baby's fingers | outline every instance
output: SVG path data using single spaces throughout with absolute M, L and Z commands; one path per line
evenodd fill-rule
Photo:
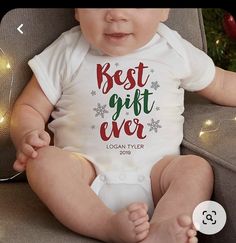
M 19 152 L 17 156 L 17 158 L 14 163 L 13 166 L 14 170 L 15 170 L 19 172 L 21 172 L 25 170 L 28 157 L 23 153 L 21 152 Z
M 42 131 L 39 135 L 39 136 L 46 144 L 44 145 L 49 145 L 50 141 L 50 136 L 46 131 Z
M 25 160 L 26 162 L 27 158 L 27 157 L 36 158 L 37 154 L 37 153 L 34 148 L 30 145 L 28 144 L 24 144 L 22 147 L 22 152 L 24 153 L 19 154 L 23 156 L 23 160 Z
M 45 141 L 40 138 L 39 136 L 31 135 L 27 137 L 25 142 L 33 147 L 41 147 L 47 145 Z
M 26 168 L 26 163 L 22 163 L 18 160 L 16 160 L 13 165 L 13 169 L 19 172 L 23 172 Z
M 18 152 L 17 157 L 17 161 L 20 163 L 26 163 L 26 162 L 28 158 L 24 153 L 20 152 Z

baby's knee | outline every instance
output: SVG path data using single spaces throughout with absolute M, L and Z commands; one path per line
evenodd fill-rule
M 27 175 L 36 173 L 38 174 L 45 171 L 46 170 L 48 170 L 50 166 L 50 157 L 52 157 L 53 147 L 49 146 L 45 147 L 43 147 L 38 149 L 37 152 L 37 157 L 28 159 L 26 167 L 26 171 Z
M 189 168 L 190 170 L 194 171 L 200 175 L 202 175 L 204 178 L 213 179 L 213 170 L 209 162 L 203 158 L 199 156 L 193 155 L 186 155 L 184 160 L 185 166 Z
M 185 155 L 185 159 L 189 161 L 187 162 L 190 163 L 194 166 L 202 168 L 207 170 L 211 170 L 211 166 L 207 160 L 202 157 L 195 155 Z

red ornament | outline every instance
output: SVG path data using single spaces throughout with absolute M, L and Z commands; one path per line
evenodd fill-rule
M 224 29 L 226 33 L 231 39 L 236 40 L 236 23 L 234 17 L 229 13 L 225 13 L 224 18 L 223 24 L 224 28 Z

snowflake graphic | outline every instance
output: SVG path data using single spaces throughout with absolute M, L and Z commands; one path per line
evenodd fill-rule
M 97 95 L 96 94 L 96 91 L 92 90 L 90 94 L 93 96 Z
M 154 121 L 154 119 L 151 119 L 151 123 L 147 123 L 148 127 L 149 125 L 150 127 L 149 131 L 155 131 L 156 134 L 157 132 L 159 127 L 160 129 L 161 127 L 159 124 L 160 120 Z
M 154 73 L 154 69 L 151 69 L 150 72 L 153 73 Z
M 156 82 L 151 82 L 151 88 L 154 88 L 152 89 L 157 90 L 160 86 L 158 83 L 158 81 L 154 81 Z
M 93 125 L 92 124 L 91 129 L 95 129 L 96 127 L 97 126 Z
M 118 61 L 117 63 L 116 61 L 115 66 L 118 67 L 119 65 Z
M 160 107 L 156 107 L 156 111 L 159 111 L 160 109 Z
M 94 111 L 96 111 L 95 117 L 100 116 L 103 118 L 104 118 L 104 114 L 106 113 L 110 113 L 105 109 L 106 107 L 106 105 L 102 105 L 99 103 L 97 103 L 97 108 L 93 108 Z

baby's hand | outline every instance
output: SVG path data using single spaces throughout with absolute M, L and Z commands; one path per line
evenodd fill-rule
M 27 162 L 29 158 L 36 158 L 38 154 L 36 149 L 46 146 L 48 146 L 50 142 L 50 135 L 45 131 L 43 131 L 33 130 L 24 136 L 20 145 L 17 152 L 17 158 L 15 162 L 14 163 L 13 168 L 17 171 L 21 172 L 25 170 Z

